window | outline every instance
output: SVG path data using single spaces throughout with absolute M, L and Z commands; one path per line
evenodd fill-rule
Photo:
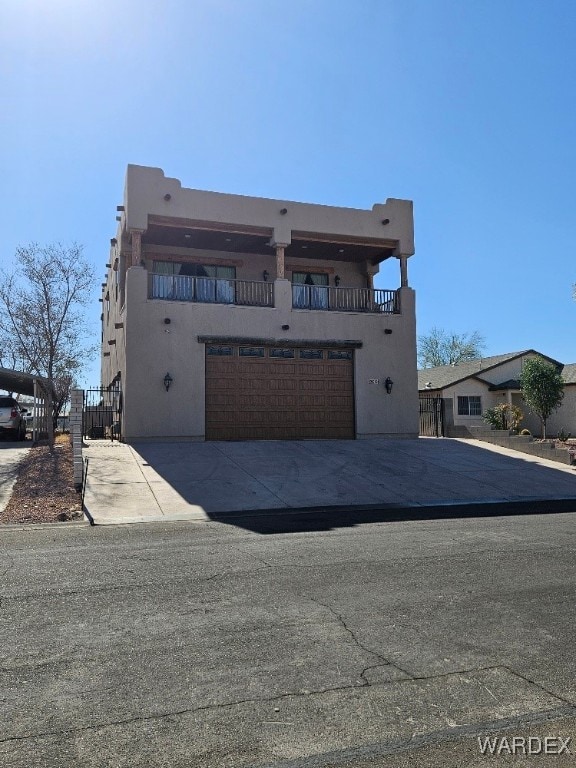
M 305 272 L 292 272 L 293 294 L 293 308 L 328 309 L 328 274 L 313 273 Z
M 153 298 L 164 298 L 188 301 L 227 303 L 234 303 L 234 281 L 236 277 L 235 267 L 219 265 L 205 265 L 187 262 L 153 261 Z
M 239 356 L 244 357 L 265 357 L 265 351 L 263 347 L 239 347 Z
M 328 360 L 353 360 L 353 355 L 352 351 L 344 350 L 328 350 Z
M 458 396 L 458 415 L 462 416 L 481 416 L 482 412 L 481 405 L 481 396 Z

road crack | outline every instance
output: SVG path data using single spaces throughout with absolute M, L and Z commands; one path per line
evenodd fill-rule
M 543 685 L 529 678 L 523 674 L 505 665 L 498 665 L 507 671 L 511 674 L 519 678 L 530 685 L 535 687 L 550 696 L 572 707 L 576 706 L 576 701 L 570 699 L 552 691 Z
M 381 654 L 369 648 L 360 641 L 355 632 L 348 625 L 344 617 L 331 606 L 307 594 L 303 594 L 299 596 L 305 598 L 329 611 L 351 638 L 356 646 L 361 650 L 375 657 L 379 663 L 368 666 L 362 669 L 359 676 L 365 686 L 369 686 L 370 682 L 365 676 L 367 672 L 375 668 L 387 666 L 397 670 L 403 674 L 406 679 L 413 679 L 413 675 Z

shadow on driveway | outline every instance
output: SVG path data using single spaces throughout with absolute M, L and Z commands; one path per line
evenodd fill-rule
M 208 519 L 262 533 L 326 530 L 333 528 L 397 520 L 414 520 L 574 511 L 576 504 L 576 474 L 573 469 L 503 449 L 494 449 L 466 441 L 422 438 L 414 440 L 298 441 L 139 443 L 132 446 L 133 453 L 160 509 L 169 514 L 192 505 L 203 510 Z

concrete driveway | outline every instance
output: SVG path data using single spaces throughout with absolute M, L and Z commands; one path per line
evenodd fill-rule
M 20 442 L 9 442 L 4 440 L 0 440 L 0 513 L 3 512 L 10 498 L 13 486 L 17 477 L 17 469 L 18 465 L 22 459 L 30 449 L 30 443 Z
M 570 467 L 476 441 L 424 438 L 413 440 L 209 442 L 123 444 L 92 441 L 83 453 L 89 460 L 85 504 L 88 518 L 98 524 L 179 520 L 202 521 L 235 515 L 318 508 L 335 509 L 340 508 L 425 507 L 447 505 L 504 502 L 510 503 L 567 499 L 576 500 L 576 471 Z

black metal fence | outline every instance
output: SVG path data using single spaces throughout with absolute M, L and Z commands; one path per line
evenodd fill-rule
M 420 435 L 435 437 L 445 437 L 445 404 L 443 398 L 436 396 L 420 396 L 419 403 L 420 429 Z
M 83 421 L 82 433 L 83 438 L 119 440 L 122 433 L 122 394 L 120 389 L 93 388 L 84 391 Z

